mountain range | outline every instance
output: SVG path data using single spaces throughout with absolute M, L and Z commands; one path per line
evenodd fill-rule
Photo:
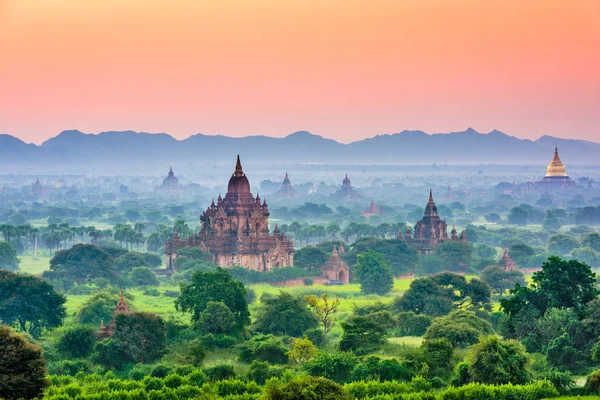
M 513 137 L 496 130 L 488 133 L 480 133 L 470 128 L 464 131 L 441 134 L 428 134 L 422 131 L 404 131 L 394 134 L 381 135 L 347 144 L 342 143 L 303 131 L 299 131 L 282 138 L 262 136 L 252 136 L 237 138 L 196 134 L 184 140 L 178 140 L 165 133 L 154 134 L 129 131 L 88 134 L 75 130 L 67 130 L 39 145 L 28 144 L 11 135 L 0 135 L 0 174 L 37 173 L 109 172 L 113 173 L 137 170 L 164 170 L 166 165 L 172 164 L 191 163 L 198 165 L 230 164 L 235 154 L 241 154 L 245 163 L 262 164 L 392 164 L 408 165 L 455 164 L 465 165 L 484 164 L 547 164 L 553 155 L 554 145 L 558 146 L 562 160 L 567 164 L 600 165 L 600 143 L 543 136 L 535 141 Z

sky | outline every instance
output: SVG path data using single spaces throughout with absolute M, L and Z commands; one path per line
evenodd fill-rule
M 585 0 L 147 0 L 0 0 L 0 133 L 12 134 L 27 142 L 40 143 L 68 128 L 93 133 L 111 130 L 166 132 L 181 140 L 196 133 L 242 136 L 261 134 L 280 137 L 302 129 L 344 142 L 417 128 L 430 133 L 458 131 L 471 127 L 483 133 L 497 129 L 514 136 L 536 139 L 543 134 L 600 141 L 600 0 Z

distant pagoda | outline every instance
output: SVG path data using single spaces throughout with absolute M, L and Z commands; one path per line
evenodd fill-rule
M 499 260 L 498 265 L 501 268 L 506 271 L 512 271 L 516 270 L 516 264 L 510 257 L 507 249 L 504 249 L 503 257 Z
M 299 197 L 297 192 L 292 185 L 287 173 L 286 171 L 285 176 L 282 185 L 279 191 L 275 192 L 273 195 L 274 197 L 282 199 L 290 199 Z
M 559 156 L 557 146 L 555 146 L 555 150 L 554 155 L 552 159 L 547 168 L 546 174 L 541 182 L 547 184 L 554 185 L 558 187 L 569 187 L 577 185 L 568 175 L 566 169 Z
M 376 205 L 374 201 L 375 200 L 372 200 L 368 209 L 362 212 L 361 215 L 367 218 L 368 218 L 372 216 L 383 214 L 383 208 L 382 206 L 378 207 Z
M 182 187 L 180 186 L 177 178 L 174 174 L 172 167 L 170 167 L 167 177 L 165 178 L 160 186 L 156 188 L 157 191 L 166 192 L 178 192 L 182 190 Z
M 408 244 L 422 254 L 429 254 L 434 252 L 437 246 L 447 241 L 461 242 L 466 244 L 467 240 L 464 229 L 459 236 L 454 226 L 449 237 L 447 230 L 447 223 L 439 217 L 437 207 L 433 199 L 432 191 L 430 190 L 429 200 L 425 208 L 424 215 L 422 219 L 415 224 L 414 231 L 414 235 L 408 227 L 404 239 Z M 399 231 L 398 238 L 400 239 L 403 237 Z
M 342 187 L 335 192 L 334 196 L 342 200 L 356 200 L 358 196 L 356 191 L 352 186 L 351 182 L 346 173 L 345 179 L 344 177 L 342 184 Z

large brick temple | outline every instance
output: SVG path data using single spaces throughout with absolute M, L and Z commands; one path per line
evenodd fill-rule
M 432 191 L 430 190 L 429 200 L 425 208 L 424 215 L 422 219 L 417 222 L 414 228 L 414 236 L 409 227 L 407 230 L 403 239 L 411 246 L 417 250 L 420 254 L 429 254 L 434 252 L 437 246 L 447 241 L 453 241 L 466 243 L 467 241 L 464 230 L 458 235 L 456 230 L 453 226 L 450 237 L 448 234 L 446 221 L 439 216 L 437 207 L 434 201 Z M 399 231 L 398 238 L 402 239 L 402 235 Z
M 176 236 L 165 245 L 165 252 L 167 259 L 167 269 L 173 269 L 173 262 L 177 255 L 177 250 L 186 247 L 199 247 L 212 254 L 214 262 L 223 267 L 241 266 L 248 269 L 266 272 L 274 268 L 285 267 L 293 265 L 294 250 L 292 241 L 286 237 L 276 226 L 272 235 L 269 231 L 268 222 L 270 213 L 266 201 L 261 202 L 260 196 L 254 197 L 250 190 L 250 182 L 243 171 L 239 156 L 233 175 L 228 182 L 228 190 L 224 198 L 219 195 L 217 203 L 213 202 L 200 217 L 201 225 L 201 230 L 184 240 Z

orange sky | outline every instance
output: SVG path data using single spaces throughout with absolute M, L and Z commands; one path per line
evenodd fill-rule
M 326 0 L 0 0 L 0 131 L 37 144 L 67 128 L 91 132 L 128 129 L 152 132 L 167 132 L 180 139 L 196 133 L 242 136 L 252 134 L 283 136 L 297 130 L 306 130 L 345 142 L 379 134 L 411 129 L 439 132 L 463 130 L 470 126 L 484 133 L 495 128 L 519 137 L 536 138 L 543 134 L 600 141 L 600 0 Z

